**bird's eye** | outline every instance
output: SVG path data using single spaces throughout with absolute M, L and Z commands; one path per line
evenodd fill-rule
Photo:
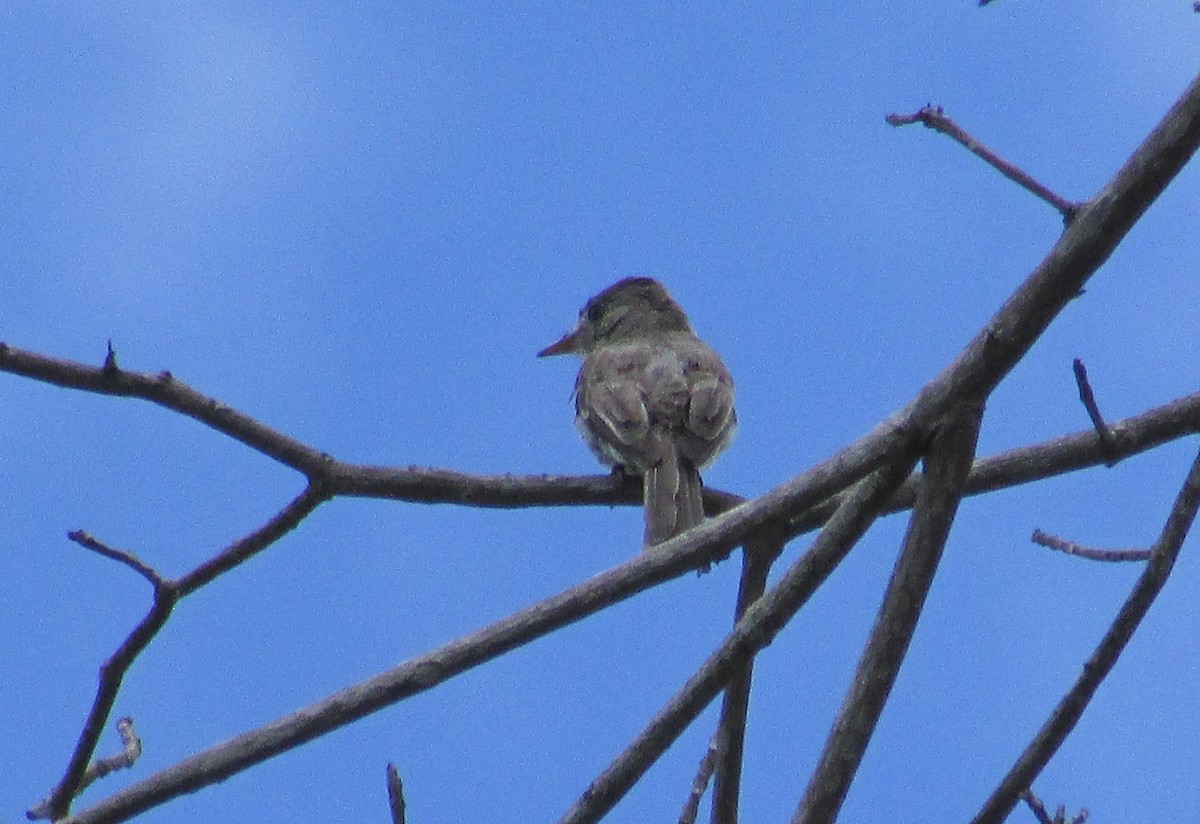
M 585 314 L 588 321 L 594 323 L 598 322 L 603 315 L 601 303 L 595 302 L 594 303 L 590 303 L 586 306 L 583 314 Z

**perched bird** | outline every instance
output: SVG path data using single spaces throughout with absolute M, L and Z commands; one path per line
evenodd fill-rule
M 538 353 L 538 357 L 572 353 L 584 358 L 574 389 L 576 424 L 589 446 L 602 462 L 643 477 L 646 545 L 660 543 L 704 521 L 699 468 L 709 464 L 729 443 L 736 428 L 732 378 L 718 354 L 695 335 L 683 310 L 657 281 L 643 276 L 623 279 L 587 301 L 572 332 Z

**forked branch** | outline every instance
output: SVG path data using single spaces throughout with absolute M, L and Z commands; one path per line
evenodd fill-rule
M 1192 465 L 1158 538 L 1151 549 L 1152 557 L 1103 639 L 1084 666 L 1082 673 L 974 819 L 974 824 L 998 824 L 1006 819 L 1024 791 L 1028 788 L 1076 725 L 1100 684 L 1111 670 L 1168 578 L 1200 506 L 1200 454 Z
M 974 456 L 983 410 L 983 403 L 967 401 L 938 428 L 925 459 L 919 492 L 891 579 L 849 689 L 803 797 L 792 820 L 793 824 L 816 824 L 835 821 L 905 657 L 930 588 L 963 493 L 963 487 Z
M 745 661 L 769 644 L 841 561 L 882 510 L 883 504 L 907 475 L 917 457 L 918 444 L 913 443 L 906 459 L 878 470 L 856 486 L 816 538 L 808 552 L 801 556 L 768 593 L 756 601 L 707 660 L 625 750 L 590 784 L 559 824 L 591 824 L 607 813 L 713 699 Z

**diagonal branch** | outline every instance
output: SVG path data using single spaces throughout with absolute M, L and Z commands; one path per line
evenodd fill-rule
M 1100 193 L 1080 207 L 1051 251 L 960 354 L 906 406 L 866 436 L 829 460 L 846 464 L 861 455 L 894 455 L 901 432 L 932 425 L 961 397 L 986 397 L 1104 262 L 1144 212 L 1192 156 L 1200 143 L 1200 74 Z M 788 497 L 789 484 L 761 498 Z M 788 524 L 796 532 L 809 527 L 795 519 Z
M 965 495 L 976 495 L 1035 481 L 1124 458 L 1143 452 L 1186 434 L 1200 432 L 1200 392 L 1109 425 L 1111 446 L 1105 446 L 1092 428 L 1037 444 L 1014 449 L 976 461 L 965 485 Z M 840 502 L 836 496 L 805 512 L 792 522 L 793 529 L 801 532 L 820 527 Z M 911 508 L 916 497 L 919 477 L 912 477 L 901 487 L 885 509 L 889 513 Z
M 1075 358 L 1073 362 L 1073 370 L 1080 398 L 1085 407 L 1102 444 L 1107 449 L 1112 450 L 1111 435 L 1097 404 L 1094 393 L 1089 381 L 1086 367 L 1081 359 Z M 1116 462 L 1110 462 L 1107 464 L 1111 467 Z
M 318 474 L 325 457 L 321 453 L 192 388 L 165 371 L 158 374 L 131 372 L 117 368 L 114 356 L 107 357 L 103 366 L 95 367 L 25 351 L 0 342 L 0 371 L 5 371 L 63 387 L 117 396 L 142 398 L 190 417 L 282 463 L 309 475 Z
M 1076 725 L 1100 684 L 1111 670 L 1168 578 L 1200 506 L 1200 454 L 1192 465 L 1161 532 L 1152 549 L 1152 556 L 1110 628 L 1085 665 L 1082 674 L 1062 700 L 974 819 L 974 824 L 998 824 L 1008 816 L 1023 792 L 1028 788 Z
M 910 115 L 889 114 L 885 118 L 886 122 L 896 127 L 918 123 L 952 138 L 1011 180 L 1051 205 L 1061 213 L 1065 221 L 1070 221 L 1081 205 L 1067 200 L 1058 195 L 1035 179 L 1025 171 L 1004 159 L 964 130 L 943 111 L 941 106 L 927 105 Z
M 725 688 L 721 714 L 715 738 L 719 755 L 715 773 L 712 808 L 712 824 L 737 824 L 745 736 L 754 663 L 754 657 L 747 657 L 733 672 Z M 743 566 L 735 612 L 735 624 L 764 593 L 771 567 L 782 551 L 784 544 L 779 540 L 761 539 L 747 545 L 743 557 Z
M 131 768 L 141 756 L 142 750 L 141 741 L 134 728 L 132 719 L 124 716 L 115 724 L 122 743 L 121 751 L 112 756 L 94 760 L 89 764 L 83 776 L 77 792 L 81 792 L 97 780 L 117 770 Z M 26 817 L 31 820 L 52 818 L 51 797 L 48 797 L 26 812 Z
M 403 785 L 398 770 L 393 763 L 388 762 L 386 769 L 386 781 L 389 803 L 389 808 L 393 824 L 405 824 L 406 818 L 406 806 L 403 794 Z
M 832 822 L 837 816 L 906 655 L 953 522 L 975 450 L 983 411 L 982 403 L 966 404 L 939 428 L 926 457 L 918 497 L 895 568 L 878 615 L 847 694 L 806 791 L 792 820 L 793 824 Z
M 63 776 L 45 801 L 46 816 L 58 820 L 66 813 L 72 800 L 84 786 L 88 765 L 94 754 L 105 724 L 110 716 L 123 679 L 132 663 L 165 624 L 180 596 L 176 584 L 160 579 L 155 583 L 153 604 L 145 616 L 111 656 L 100 668 L 99 684 L 91 707 Z M 38 807 L 27 814 L 34 818 Z
M 720 740 L 719 733 L 713 737 L 702 758 L 685 804 L 678 819 L 678 824 L 695 824 L 698 815 L 700 803 L 716 768 L 720 750 Z
M 331 695 L 307 707 L 196 754 L 105 799 L 65 820 L 73 824 L 123 821 L 186 792 L 196 791 L 399 701 L 425 691 L 465 671 L 665 581 L 716 562 L 744 540 L 759 517 L 750 503 L 728 517 L 716 520 L 659 545 L 653 553 L 642 553 L 625 563 L 484 628 Z M 825 487 L 817 483 L 810 495 L 817 497 Z M 823 484 L 830 481 L 821 473 L 817 477 Z
M 166 585 L 165 579 L 154 569 L 130 552 L 109 546 L 83 530 L 75 530 L 68 533 L 68 539 L 83 547 L 100 555 L 116 561 L 134 570 L 156 588 Z
M 190 594 L 224 573 L 229 571 L 277 541 L 296 527 L 320 505 L 330 498 L 329 490 L 320 484 L 310 484 L 294 499 L 263 525 L 232 543 L 225 549 L 178 579 L 177 583 L 182 596 Z
M 78 531 L 69 534 L 72 540 L 91 550 L 129 566 L 151 582 L 154 587 L 153 603 L 147 614 L 110 658 L 102 665 L 96 694 L 63 777 L 42 805 L 30 811 L 29 816 L 60 818 L 67 812 L 72 799 L 86 786 L 86 772 L 125 676 L 132 664 L 166 623 L 179 600 L 280 538 L 293 528 L 325 499 L 325 493 L 316 487 L 310 486 L 263 526 L 233 544 L 225 551 L 178 580 L 168 580 L 127 551 L 111 548 L 84 532 Z
M 703 710 L 741 666 L 743 662 L 769 644 L 846 555 L 879 514 L 889 496 L 908 473 L 916 459 L 915 443 L 906 459 L 880 469 L 858 484 L 814 541 L 811 549 L 797 560 L 773 589 L 753 604 L 722 643 L 651 722 L 591 784 L 561 820 L 559 824 L 586 824 L 597 821 L 608 812 L 668 747 Z

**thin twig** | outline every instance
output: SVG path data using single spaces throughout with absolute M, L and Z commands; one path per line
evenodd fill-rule
M 47 808 L 51 818 L 62 818 L 72 801 L 83 789 L 88 761 L 94 753 L 104 726 L 111 713 L 125 674 L 136 659 L 165 624 L 178 601 L 277 540 L 293 528 L 328 496 L 319 487 L 311 486 L 264 525 L 178 580 L 167 580 L 132 553 L 110 547 L 82 531 L 71 532 L 69 537 L 78 544 L 132 568 L 154 585 L 154 601 L 147 614 L 111 657 L 102 665 L 96 695 L 63 777 L 47 799 Z
M 133 720 L 128 717 L 123 717 L 117 721 L 116 728 L 122 742 L 122 750 L 112 756 L 94 760 L 87 767 L 76 793 L 80 793 L 97 780 L 117 770 L 131 768 L 141 755 L 142 749 L 141 741 L 133 727 Z M 51 803 L 53 798 L 49 796 L 27 811 L 26 817 L 31 820 L 47 819 L 52 817 Z
M 698 815 L 699 805 L 715 770 L 720 749 L 720 731 L 711 740 L 700 763 L 687 799 L 678 819 L 678 824 L 695 824 Z
M 102 368 L 106 372 L 111 373 L 119 370 L 116 353 L 112 340 L 110 338 L 107 342 L 107 349 L 106 356 L 103 363 Z
M 151 582 L 154 588 L 152 607 L 101 668 L 96 694 L 63 776 L 46 800 L 48 817 L 58 819 L 65 815 L 73 799 L 83 788 L 89 763 L 93 756 L 104 726 L 109 718 L 125 674 L 135 659 L 165 624 L 180 596 L 176 583 L 165 579 L 130 553 L 112 548 L 84 533 L 76 532 L 69 537 L 82 546 L 129 566 Z
M 1021 797 L 1026 803 L 1034 814 L 1040 824 L 1067 824 L 1065 806 L 1061 804 L 1057 809 L 1055 815 L 1051 817 L 1043 803 L 1031 790 L 1027 789 L 1021 793 Z M 1071 819 L 1071 824 L 1083 824 L 1087 821 L 1089 814 L 1088 809 L 1083 809 Z
M 154 602 L 147 614 L 100 669 L 99 685 L 76 745 L 63 776 L 48 798 L 50 817 L 56 820 L 66 814 L 72 800 L 82 787 L 88 764 L 95 750 L 105 722 L 109 718 L 124 676 L 132 662 L 165 624 L 177 600 L 177 592 L 172 586 L 155 587 Z
M 157 588 L 166 585 L 166 580 L 155 570 L 132 553 L 108 546 L 84 530 L 75 530 L 68 533 L 68 538 L 81 546 L 103 556 L 121 563 L 135 571 Z
M 965 403 L 939 427 L 924 461 L 923 481 L 895 567 L 876 620 L 847 693 L 810 781 L 793 817 L 792 824 L 822 824 L 835 820 L 876 726 L 909 647 L 950 532 L 975 451 L 983 410 L 982 401 Z
M 318 484 L 310 484 L 302 492 L 262 526 L 234 542 L 216 555 L 179 578 L 177 582 L 181 595 L 189 594 L 234 568 L 280 539 L 297 526 L 321 504 L 329 499 L 330 495 L 326 488 Z
M 1021 797 L 1026 803 L 1033 813 L 1039 824 L 1065 824 L 1061 821 L 1056 822 L 1050 815 L 1043 803 L 1031 790 L 1026 789 L 1021 793 Z
M 974 819 L 975 824 L 999 824 L 1008 816 L 1023 790 L 1028 788 L 1078 722 L 1100 684 L 1111 670 L 1168 578 L 1200 505 L 1200 454 L 1193 463 L 1152 551 L 1152 556 L 1107 633 L 1084 666 L 1082 673 Z
M 1088 378 L 1086 367 L 1080 359 L 1076 358 L 1073 362 L 1073 370 L 1079 393 L 1079 396 L 1087 411 L 1103 447 L 1110 452 L 1114 450 L 1112 435 L 1101 414 Z M 1109 467 L 1115 465 L 1116 460 L 1108 462 Z
M 96 780 L 105 776 L 116 770 L 131 768 L 143 752 L 141 741 L 134 728 L 132 718 L 126 716 L 118 720 L 116 727 L 122 742 L 122 750 L 116 754 L 107 758 L 98 759 L 92 762 L 85 773 L 84 780 L 80 790 L 84 789 Z
M 1031 535 L 1031 542 L 1072 555 L 1098 561 L 1113 562 L 1145 561 L 1150 559 L 1152 554 L 1151 550 L 1136 549 L 1108 550 L 1091 548 L 1044 532 L 1036 528 Z
M 1003 175 L 1037 196 L 1058 210 L 1066 222 L 1070 222 L 1082 204 L 1066 200 L 1036 180 L 1022 169 L 1003 159 L 964 130 L 943 112 L 942 107 L 928 104 L 911 115 L 889 114 L 885 117 L 886 122 L 896 127 L 918 123 L 952 138 L 995 168 Z
M 97 693 L 63 777 L 47 798 L 26 813 L 29 818 L 58 818 L 65 814 L 72 800 L 97 778 L 120 766 L 130 766 L 109 759 L 91 760 L 113 706 L 125 672 L 166 621 L 179 597 L 178 587 L 130 552 L 111 547 L 82 530 L 68 532 L 69 539 L 89 550 L 127 566 L 149 581 L 154 589 L 153 605 L 145 617 L 101 668 Z M 140 743 L 133 732 L 131 719 L 123 718 L 118 723 L 118 731 L 126 745 L 125 756 L 131 754 L 136 741 L 136 752 L 131 756 L 135 760 L 140 753 Z
M 1097 405 L 1084 362 L 1076 357 L 1073 361 L 1073 370 L 1077 385 L 1080 398 L 1086 409 L 1097 433 L 1103 440 L 1107 441 L 1111 439 L 1110 434 Z
M 403 786 L 397 767 L 392 763 L 388 763 L 386 769 L 386 783 L 392 824 L 405 824 L 406 815 L 405 810 L 406 806 L 403 794 Z

